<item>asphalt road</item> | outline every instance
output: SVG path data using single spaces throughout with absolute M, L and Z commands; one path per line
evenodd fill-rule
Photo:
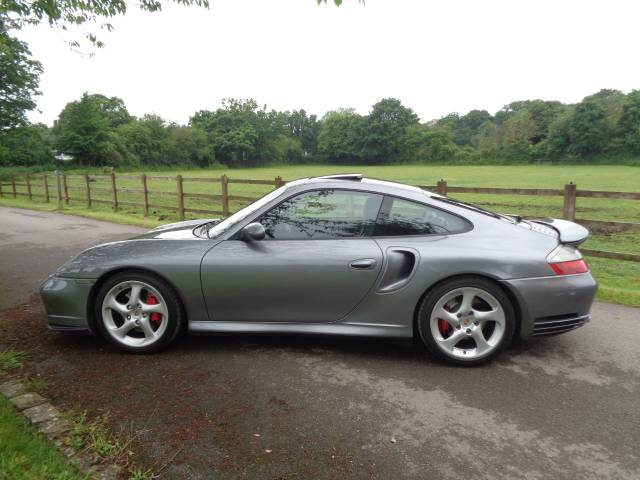
M 346 478 L 629 479 L 640 479 L 640 309 L 600 303 L 594 305 L 592 323 L 570 334 L 516 345 L 488 366 L 472 369 L 450 368 L 434 362 L 419 347 L 364 339 L 289 337 L 188 337 L 164 353 L 152 356 L 122 355 L 95 338 L 46 333 L 42 310 L 33 294 L 41 280 L 68 257 L 93 244 L 135 234 L 139 229 L 81 218 L 0 207 L 0 310 L 0 342 L 34 351 L 29 368 L 51 380 L 47 394 L 64 407 L 86 408 L 93 412 L 110 411 L 116 424 L 142 431 L 135 444 L 137 459 L 169 478 Z

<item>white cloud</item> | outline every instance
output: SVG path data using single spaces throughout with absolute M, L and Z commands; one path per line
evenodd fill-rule
M 319 115 L 338 107 L 353 107 L 363 114 L 381 97 L 398 97 L 427 121 L 453 111 L 464 113 L 476 107 L 494 112 L 512 100 L 539 98 L 574 102 L 602 88 L 640 89 L 640 63 L 636 61 L 640 32 L 637 27 L 640 5 L 635 1 L 469 0 L 367 0 L 365 6 L 352 0 L 337 8 L 331 3 L 319 7 L 314 0 L 213 0 L 210 10 L 168 4 L 162 13 L 148 14 L 132 8 L 128 15 L 113 22 L 117 30 L 101 35 L 107 46 L 88 59 L 68 49 L 60 33 L 43 26 L 24 30 L 20 36 L 29 42 L 34 56 L 44 63 L 39 110 L 31 115 L 31 120 L 52 123 L 66 103 L 77 98 L 85 91 L 123 98 L 132 114 L 156 113 L 171 121 L 185 122 L 195 110 L 216 108 L 224 97 L 251 97 L 276 109 L 304 108 Z

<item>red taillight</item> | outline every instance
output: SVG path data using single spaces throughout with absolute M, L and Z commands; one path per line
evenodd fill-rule
M 567 275 L 584 273 L 589 271 L 589 267 L 587 263 L 584 259 L 574 260 L 561 262 L 549 263 L 550 267 L 552 268 L 556 275 Z

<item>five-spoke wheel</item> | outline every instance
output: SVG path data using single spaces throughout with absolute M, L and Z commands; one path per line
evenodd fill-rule
M 98 295 L 96 310 L 97 327 L 106 339 L 125 350 L 143 353 L 157 350 L 165 346 L 176 336 L 182 323 L 182 317 L 177 297 L 171 288 L 164 282 L 145 273 L 126 272 L 112 277 L 103 284 Z
M 465 277 L 444 282 L 432 290 L 423 300 L 419 313 L 419 331 L 426 346 L 435 355 L 451 363 L 462 365 L 477 365 L 494 357 L 511 339 L 513 335 L 515 319 L 512 305 L 502 289 L 490 281 L 479 277 Z

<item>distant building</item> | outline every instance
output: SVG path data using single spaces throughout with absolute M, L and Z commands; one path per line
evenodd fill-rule
M 54 158 L 59 161 L 66 162 L 70 162 L 68 161 L 74 160 L 75 157 L 74 156 L 63 153 L 61 153 L 56 155 L 55 154 Z

